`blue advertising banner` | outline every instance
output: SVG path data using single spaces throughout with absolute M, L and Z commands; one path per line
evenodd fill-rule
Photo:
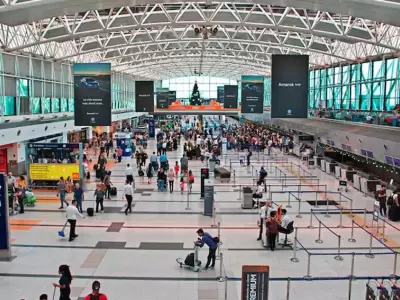
M 257 75 L 242 75 L 241 94 L 241 113 L 256 113 L 263 114 L 264 90 L 264 77 Z
M 169 106 L 169 89 L 167 88 L 157 88 L 156 91 L 156 104 L 158 109 L 167 109 Z
M 8 192 L 6 184 L 6 176 L 4 173 L 0 173 L 0 259 L 10 258 L 10 251 L 9 234 L 8 207 L 9 209 L 8 202 Z
M 155 136 L 155 120 L 154 118 L 150 118 L 148 122 L 149 122 L 148 125 L 149 123 L 148 127 L 149 125 L 149 136 L 150 138 L 154 138 Z
M 112 105 L 111 102 L 111 63 L 80 63 L 73 66 L 74 76 L 74 114 L 75 126 L 111 126 L 112 119 L 111 112 Z

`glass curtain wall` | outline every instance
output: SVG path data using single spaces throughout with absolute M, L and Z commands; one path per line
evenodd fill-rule
M 321 108 L 351 110 L 376 111 L 390 111 L 399 103 L 400 75 L 400 62 L 398 58 L 391 58 L 391 59 L 369 62 L 351 65 L 339 66 L 318 70 L 311 70 L 309 76 L 309 108 Z

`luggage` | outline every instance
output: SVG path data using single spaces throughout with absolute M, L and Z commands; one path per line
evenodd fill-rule
M 184 264 L 188 266 L 193 267 L 195 266 L 194 262 L 195 258 L 195 254 L 193 253 L 189 253 L 191 254 L 188 254 L 184 262 Z
M 98 164 L 94 164 L 93 169 L 96 170 L 98 169 Z
M 102 177 L 102 170 L 98 169 L 96 171 L 96 178 L 99 179 Z
M 118 156 L 118 163 L 120 163 L 122 159 L 122 157 L 120 156 Z
M 117 196 L 117 188 L 116 187 L 112 187 L 111 190 L 110 194 L 112 195 L 110 196 Z
M 87 180 L 90 180 L 90 172 L 87 172 L 86 177 Z
M 87 214 L 89 217 L 93 217 L 94 213 L 94 209 L 92 208 L 87 208 Z

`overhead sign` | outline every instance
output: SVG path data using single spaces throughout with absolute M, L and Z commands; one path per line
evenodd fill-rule
M 74 180 L 80 180 L 80 173 L 79 164 L 36 164 L 34 163 L 29 165 L 29 176 L 31 180 L 59 180 L 62 176 L 65 180 L 69 177 Z
M 79 149 L 79 143 L 66 143 L 64 144 L 60 143 L 29 143 L 28 146 L 28 148 L 44 149 Z
M 174 102 L 176 101 L 176 91 L 169 91 L 169 102 L 168 104 L 170 105 Z
M 242 268 L 242 296 L 241 300 L 268 300 L 269 282 L 269 266 L 265 265 L 243 265 Z
M 222 103 L 224 102 L 224 86 L 217 86 L 217 102 Z
M 257 113 L 262 114 L 264 109 L 263 105 L 264 97 L 264 76 L 251 76 L 243 75 L 242 77 L 241 90 L 242 88 L 241 95 L 241 113 Z
M 135 108 L 136 112 L 154 112 L 154 81 L 135 81 Z
M 224 102 L 224 108 L 232 109 L 236 109 L 238 106 L 238 86 L 236 85 L 225 85 L 224 88 L 224 99 L 223 104 Z
M 74 120 L 75 126 L 110 126 L 112 121 L 111 88 L 111 63 L 81 63 L 73 65 L 74 77 Z
M 309 72 L 309 55 L 272 55 L 271 78 L 271 118 L 307 118 L 308 114 L 308 88 L 309 82 L 308 78 Z
M 9 231 L 9 213 L 8 196 L 8 192 L 6 178 L 6 174 L 0 172 L 0 260 L 10 260 L 11 258 L 10 236 Z
M 157 88 L 156 95 L 156 104 L 157 108 L 159 108 L 164 109 L 169 107 L 169 89 L 167 88 Z

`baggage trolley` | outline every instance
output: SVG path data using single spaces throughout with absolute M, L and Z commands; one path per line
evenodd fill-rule
M 200 270 L 201 262 L 202 261 L 198 260 L 198 253 L 199 247 L 200 246 L 196 245 L 194 247 L 194 265 L 189 265 L 185 263 L 185 259 L 181 258 L 177 258 L 176 260 L 177 262 L 180 266 L 180 268 L 182 268 L 184 267 L 189 269 L 195 272 L 199 272 Z M 188 256 L 191 254 L 192 254 L 191 252 Z

